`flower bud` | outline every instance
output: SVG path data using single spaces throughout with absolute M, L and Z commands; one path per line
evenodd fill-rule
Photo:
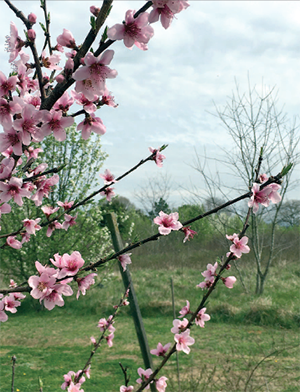
M 29 29 L 27 32 L 27 36 L 29 41 L 34 42 L 36 37 L 36 34 L 34 30 L 33 29 Z
M 55 79 L 57 83 L 63 83 L 65 79 L 65 77 L 61 74 L 60 74 L 56 76 Z
M 74 62 L 72 58 L 69 58 L 66 62 L 65 66 L 65 70 L 66 74 L 69 74 L 73 72 L 74 66 Z
M 34 13 L 30 13 L 28 16 L 28 19 L 31 24 L 35 24 L 36 22 L 37 17 Z
M 90 8 L 90 12 L 96 17 L 97 17 L 100 11 L 100 8 L 99 8 L 95 6 L 91 6 Z

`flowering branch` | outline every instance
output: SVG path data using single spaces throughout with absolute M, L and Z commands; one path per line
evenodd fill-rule
M 130 303 L 126 302 L 130 288 L 130 284 L 129 284 L 125 292 L 120 300 L 118 305 L 115 306 L 115 311 L 112 316 L 110 316 L 107 320 L 106 324 L 102 327 L 103 331 L 97 342 L 94 343 L 94 349 L 92 350 L 90 355 L 84 367 L 83 368 L 75 378 L 75 382 L 78 382 L 81 377 L 91 364 L 92 359 L 97 350 L 100 346 L 102 341 L 105 337 L 106 330 L 110 330 L 114 322 L 114 320 L 120 308 L 121 307 Z

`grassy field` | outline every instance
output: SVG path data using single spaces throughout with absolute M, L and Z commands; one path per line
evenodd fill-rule
M 299 352 L 299 267 L 295 262 L 284 266 L 281 262 L 272 268 L 264 296 L 259 298 L 252 294 L 246 294 L 239 281 L 231 291 L 222 285 L 214 292 L 207 306 L 207 311 L 211 316 L 204 329 L 195 326 L 190 333 L 197 340 L 189 355 L 179 353 L 180 392 L 215 391 L 266 391 L 295 392 L 299 390 L 300 373 Z M 15 383 L 15 392 L 39 392 L 38 379 L 42 379 L 44 392 L 59 392 L 64 374 L 71 370 L 76 371 L 84 366 L 91 349 L 90 336 L 98 336 L 97 322 L 102 317 L 106 317 L 113 312 L 112 306 L 118 302 L 123 290 L 120 275 L 112 269 L 102 282 L 77 301 L 67 297 L 65 308 L 56 308 L 52 311 L 34 311 L 30 297 L 9 320 L 1 325 L 1 359 L 0 392 L 11 391 L 11 355 L 17 356 Z M 203 265 L 199 269 L 175 268 L 141 268 L 141 261 L 132 271 L 133 280 L 143 316 L 150 347 L 155 349 L 158 342 L 172 342 L 173 336 L 171 332 L 172 319 L 170 279 L 173 279 L 175 290 L 175 303 L 177 314 L 188 298 L 192 309 L 196 307 L 202 294 L 201 290 L 194 287 L 202 280 Z M 133 386 L 138 377 L 137 368 L 143 366 L 129 309 L 125 307 L 117 318 L 114 345 L 109 349 L 105 342 L 95 357 L 92 367 L 91 378 L 83 386 L 85 392 L 104 392 L 117 391 L 124 382 L 119 363 L 128 366 Z M 168 377 L 169 391 L 179 391 L 175 355 L 160 374 Z M 243 267 L 243 277 L 249 290 L 253 290 L 253 278 L 248 269 Z M 160 361 L 154 356 L 154 364 Z M 234 269 L 229 273 L 236 275 Z

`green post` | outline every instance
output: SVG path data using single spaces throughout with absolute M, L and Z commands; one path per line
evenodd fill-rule
M 118 263 L 122 277 L 125 289 L 130 285 L 129 297 L 130 307 L 135 326 L 136 331 L 142 355 L 144 362 L 145 368 L 151 368 L 153 371 L 153 365 L 147 338 L 140 310 L 135 292 L 128 265 L 127 264 L 125 272 L 120 263 Z M 116 216 L 113 212 L 105 215 L 106 222 L 111 234 L 114 250 L 117 252 L 124 248 L 121 236 L 118 227 Z M 155 383 L 151 383 L 150 386 L 152 392 L 156 391 Z

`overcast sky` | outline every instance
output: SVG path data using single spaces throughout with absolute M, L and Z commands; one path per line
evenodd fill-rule
M 111 48 L 116 52 L 110 66 L 118 71 L 118 77 L 107 81 L 108 87 L 119 106 L 116 110 L 106 106 L 97 113 L 107 127 L 107 132 L 102 138 L 103 149 L 110 155 L 101 172 L 107 167 L 117 176 L 147 156 L 149 145 L 156 148 L 164 143 L 170 145 L 163 153 L 167 156 L 163 169 L 158 169 L 153 162 L 149 162 L 125 180 L 115 186 L 117 193 L 135 201 L 133 194 L 152 177 L 167 173 L 172 181 L 171 205 L 181 205 L 189 196 L 189 192 L 183 189 L 192 189 L 192 184 L 196 185 L 202 194 L 204 186 L 201 177 L 191 166 L 195 165 L 196 153 L 210 157 L 221 157 L 223 148 L 230 153 L 233 143 L 217 118 L 209 113 L 215 113 L 214 101 L 218 107 L 224 106 L 235 86 L 235 77 L 241 92 L 247 92 L 248 73 L 252 84 L 261 89 L 262 83 L 269 87 L 277 86 L 279 99 L 278 108 L 284 105 L 284 110 L 291 119 L 299 115 L 300 67 L 300 2 L 283 1 L 239 1 L 190 1 L 191 6 L 179 14 L 168 30 L 164 30 L 159 23 L 152 24 L 156 35 L 149 41 L 149 51 L 142 51 L 135 47 L 131 50 L 126 49 L 123 42 L 116 42 Z M 102 2 L 76 1 L 48 1 L 48 10 L 51 14 L 52 40 L 66 28 L 72 32 L 78 44 L 82 42 L 89 27 L 90 5 L 100 5 Z M 3 33 L 0 38 L 1 56 L 1 69 L 6 73 L 10 70 L 7 62 L 8 54 L 3 51 L 5 35 L 9 34 L 9 22 L 14 20 L 21 33 L 24 28 L 4 2 L 0 3 L 0 21 Z M 127 9 L 137 9 L 144 5 L 142 1 L 120 1 L 115 1 L 111 14 L 107 22 L 108 26 L 122 22 Z M 42 21 L 42 15 L 38 1 L 17 1 L 12 2 L 26 14 L 34 11 Z M 223 171 L 224 167 L 209 161 L 210 171 Z M 299 198 L 299 189 L 292 192 L 288 198 Z M 38 34 L 40 29 L 36 26 Z

